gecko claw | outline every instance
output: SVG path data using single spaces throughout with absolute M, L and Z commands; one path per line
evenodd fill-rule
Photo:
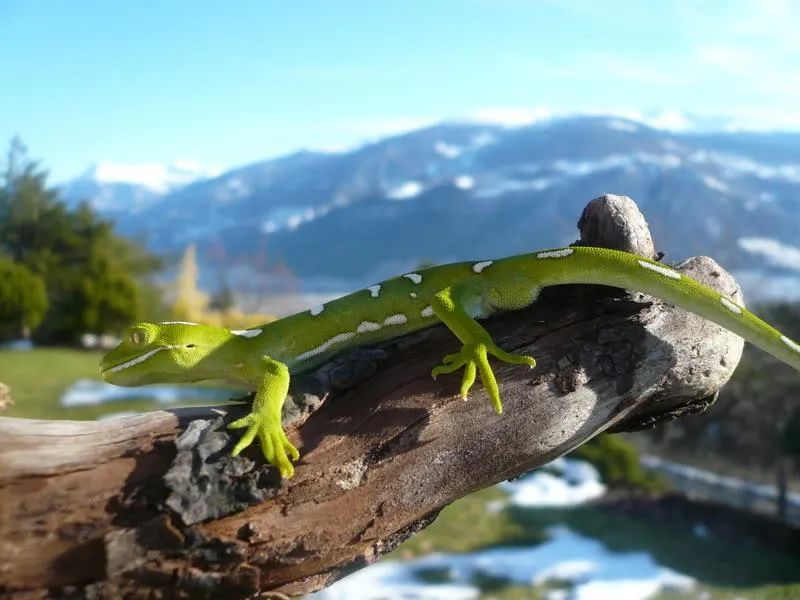
M 460 389 L 460 394 L 465 401 L 477 375 L 479 375 L 496 412 L 501 415 L 503 409 L 498 386 L 492 369 L 488 361 L 488 355 L 492 355 L 500 361 L 512 364 L 527 365 L 532 368 L 536 365 L 535 358 L 524 355 L 515 355 L 502 350 L 493 343 L 470 343 L 463 345 L 461 350 L 457 353 L 448 355 L 442 359 L 442 363 L 434 368 L 431 373 L 434 380 L 441 374 L 446 374 L 454 372 L 463 366 L 464 368 Z

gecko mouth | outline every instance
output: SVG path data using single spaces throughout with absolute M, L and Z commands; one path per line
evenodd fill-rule
M 103 369 L 101 368 L 100 374 L 105 375 L 121 371 L 134 366 L 143 362 L 162 350 L 173 348 L 173 346 L 159 346 L 145 353 L 118 365 Z

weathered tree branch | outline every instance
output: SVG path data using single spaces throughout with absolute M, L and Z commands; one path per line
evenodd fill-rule
M 71 594 L 129 598 L 208 597 L 243 598 L 270 591 L 292 595 L 319 589 L 349 570 L 368 563 L 432 521 L 443 506 L 464 495 L 535 468 L 567 452 L 604 430 L 641 427 L 707 406 L 740 360 L 741 340 L 713 324 L 648 297 L 595 286 L 548 288 L 534 307 L 493 317 L 484 323 L 502 348 L 537 356 L 536 370 L 495 363 L 505 407 L 504 415 L 496 416 L 479 385 L 466 403 L 457 398 L 457 376 L 432 381 L 428 373 L 444 354 L 457 350 L 457 340 L 441 326 L 371 349 L 354 350 L 293 384 L 289 434 L 303 454 L 294 478 L 281 484 L 254 447 L 245 459 L 229 457 L 231 441 L 222 423 L 243 413 L 242 407 L 214 409 L 178 409 L 101 422 L 61 422 L 0 418 L 0 591 L 11 597 Z M 590 203 L 580 221 L 582 244 L 609 246 L 651 256 L 655 254 L 646 223 L 631 200 L 606 195 Z M 694 258 L 678 268 L 727 294 L 736 289 L 735 281 L 709 258 Z

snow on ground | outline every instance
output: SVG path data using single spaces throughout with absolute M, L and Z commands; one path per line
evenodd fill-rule
M 0 343 L 0 350 L 27 351 L 34 349 L 34 345 L 32 341 L 25 339 L 16 339 L 14 340 L 10 340 Z
M 694 585 L 694 579 L 659 565 L 645 552 L 614 553 L 608 550 L 601 543 L 578 534 L 563 526 L 556 526 L 548 530 L 550 539 L 535 547 L 498 547 L 463 555 L 436 554 L 405 562 L 382 562 L 358 571 L 328 588 L 310 596 L 314 600 L 469 600 L 479 597 L 480 591 L 472 582 L 479 576 L 505 579 L 511 584 L 530 585 L 556 584 L 568 593 L 562 596 L 574 600 L 643 600 L 663 590 L 670 589 L 686 590 Z M 446 582 L 441 583 L 425 582 L 425 572 L 445 573 Z
M 66 407 L 96 405 L 118 401 L 133 400 L 150 400 L 165 404 L 175 403 L 181 400 L 192 400 L 214 402 L 229 400 L 233 394 L 228 390 L 200 387 L 169 385 L 154 385 L 135 388 L 127 388 L 115 386 L 101 381 L 86 379 L 79 379 L 72 384 L 60 398 L 60 405 Z
M 562 524 L 547 529 L 548 540 L 532 547 L 495 547 L 467 554 L 433 554 L 406 562 L 388 561 L 376 563 L 344 578 L 332 586 L 309 596 L 310 600 L 471 600 L 479 597 L 481 590 L 473 583 L 483 578 L 502 579 L 509 584 L 551 586 L 545 597 L 554 600 L 644 600 L 661 591 L 672 589 L 686 590 L 693 587 L 694 579 L 657 564 L 646 552 L 613 553 L 598 541 L 580 535 Z M 567 506 L 582 503 L 602 495 L 605 489 L 596 470 L 584 461 L 560 458 L 532 474 L 500 487 L 510 493 L 509 502 L 524 507 Z M 498 512 L 507 503 L 495 500 L 487 506 L 487 511 Z
M 592 465 L 584 461 L 566 458 L 560 458 L 548 464 L 546 469 L 539 469 L 531 474 L 516 480 L 501 484 L 501 488 L 510 493 L 509 502 L 521 507 L 570 506 L 584 503 L 600 497 L 605 493 L 606 487 L 601 481 L 599 474 Z

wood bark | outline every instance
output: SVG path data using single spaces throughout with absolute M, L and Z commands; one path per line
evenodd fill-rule
M 645 427 L 708 406 L 740 360 L 742 340 L 713 324 L 649 297 L 597 286 L 550 287 L 532 308 L 493 316 L 484 323 L 501 348 L 536 356 L 536 369 L 494 363 L 506 411 L 496 416 L 479 384 L 465 403 L 458 396 L 459 374 L 431 380 L 429 372 L 444 354 L 458 350 L 457 340 L 441 325 L 379 346 L 348 352 L 308 375 L 295 379 L 286 415 L 289 436 L 303 453 L 294 478 L 281 482 L 253 448 L 237 460 L 228 455 L 233 441 L 223 424 L 244 414 L 245 406 L 167 410 L 99 422 L 38 421 L 0 417 L 0 592 L 7 597 L 243 598 L 272 593 L 296 595 L 322 588 L 351 570 L 367 564 L 431 522 L 445 505 L 471 492 L 524 473 L 565 454 L 603 430 Z M 614 247 L 652 257 L 656 254 L 644 220 L 631 199 L 606 195 L 591 202 L 580 219 L 581 244 Z M 728 294 L 737 289 L 734 280 L 708 257 L 683 262 L 678 269 Z

